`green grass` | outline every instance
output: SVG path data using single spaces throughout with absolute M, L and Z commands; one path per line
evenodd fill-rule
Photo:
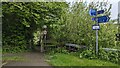
M 48 58 L 47 62 L 53 66 L 118 66 L 118 65 L 110 62 L 99 60 L 93 60 L 85 59 L 81 59 L 78 57 L 76 57 L 72 55 L 63 54 L 59 53 L 56 53 L 56 54 L 49 56 L 47 54 L 47 60 Z
M 12 56 L 14 57 L 2 57 L 2 60 L 5 61 L 22 61 L 26 60 L 22 57 L 16 56 Z
M 24 61 L 26 60 L 22 57 L 17 56 L 9 57 L 5 56 L 7 57 L 2 57 L 2 65 L 4 65 L 10 62 L 11 61 Z

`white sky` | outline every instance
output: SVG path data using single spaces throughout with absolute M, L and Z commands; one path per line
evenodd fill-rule
M 118 13 L 118 3 L 120 0 L 108 0 L 109 3 L 112 4 L 111 13 L 111 19 L 117 19 Z M 89 2 L 96 1 L 108 1 L 106 0 L 83 0 L 81 1 L 85 1 L 89 3 Z M 80 1 L 82 0 L 66 0 L 67 2 Z M 120 9 L 120 6 L 119 7 Z

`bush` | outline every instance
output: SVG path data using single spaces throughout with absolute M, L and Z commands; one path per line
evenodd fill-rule
M 29 50 L 25 47 L 27 46 L 18 46 L 14 47 L 10 47 L 8 48 L 9 47 L 3 48 L 2 52 L 5 53 L 16 53 L 25 52 Z
M 87 50 L 83 51 L 80 55 L 80 58 L 85 58 L 92 59 L 96 59 L 98 57 L 95 56 L 95 52 L 92 50 Z
M 108 51 L 100 50 L 99 53 L 98 58 L 104 60 L 110 61 L 114 63 L 118 63 L 119 58 L 119 54 L 118 53 L 120 52 L 116 51 Z
M 50 51 L 46 53 L 53 54 L 58 53 L 69 54 L 68 50 L 65 49 L 65 47 L 60 47 L 53 49 L 47 51 Z
M 97 55 L 95 55 L 95 52 L 91 49 L 92 50 L 87 50 L 83 51 L 80 55 L 80 58 L 84 58 L 93 59 L 99 59 L 112 62 L 115 63 L 119 63 L 120 64 L 118 60 L 120 60 L 119 55 L 118 53 L 120 52 L 114 51 L 106 51 L 101 49 L 99 50 L 99 54 Z

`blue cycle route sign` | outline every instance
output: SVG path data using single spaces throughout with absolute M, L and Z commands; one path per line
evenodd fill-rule
M 96 16 L 98 14 L 103 14 L 104 12 L 104 10 L 100 10 L 98 11 L 95 9 L 90 9 L 89 11 L 89 15 L 92 16 Z
M 96 16 L 97 14 L 97 10 L 95 9 L 90 9 L 89 11 L 89 15 L 92 16 Z
M 100 23 L 108 22 L 110 18 L 111 17 L 105 16 L 99 16 L 101 17 L 96 17 L 92 18 L 92 20 L 97 22 Z
M 96 23 L 101 23 L 108 22 L 110 18 L 110 17 L 105 15 L 103 16 L 95 17 L 99 14 L 103 14 L 105 11 L 104 10 L 100 10 L 98 11 L 95 9 L 91 9 L 89 10 L 89 14 L 90 16 L 94 16 L 92 19 L 92 20 L 98 22 Z

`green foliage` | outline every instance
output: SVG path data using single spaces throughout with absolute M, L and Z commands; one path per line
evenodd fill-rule
M 38 45 L 38 43 L 40 39 L 40 33 L 42 33 L 38 30 L 34 32 L 34 39 L 33 40 L 35 45 Z
M 6 62 L 7 61 L 22 61 L 26 60 L 22 57 L 16 56 L 12 56 L 14 57 L 3 57 L 2 60 Z
M 118 65 L 119 57 L 119 52 L 117 51 L 108 51 L 100 50 L 99 53 L 99 59 L 110 61 L 114 63 L 117 63 Z
M 59 47 L 57 48 L 53 48 L 49 50 L 46 50 L 50 52 L 46 52 L 51 55 L 51 54 L 60 53 L 67 54 L 71 54 L 67 51 L 69 50 L 67 50 L 63 47 Z
M 93 44 L 90 42 L 94 42 L 95 38 L 95 33 L 91 28 L 93 27 L 91 26 L 94 22 L 91 21 L 91 18 L 88 14 L 88 9 L 85 9 L 86 6 L 83 6 L 82 3 L 76 3 L 71 6 L 73 7 L 70 7 L 67 9 L 65 11 L 62 15 L 60 21 L 59 19 L 58 24 L 52 26 L 54 31 L 53 30 L 53 34 L 52 34 L 57 41 L 61 44 L 61 43 L 65 44 L 63 43 L 73 43 L 86 45 Z
M 91 50 L 86 50 L 81 53 L 80 54 L 80 58 L 84 58 L 95 59 L 99 59 L 107 61 L 110 61 L 114 63 L 118 64 L 119 60 L 118 62 L 119 58 L 119 52 L 115 51 L 106 51 L 102 49 L 100 49 L 98 55 L 95 54 L 95 51 Z
M 117 29 L 117 25 L 116 25 L 109 23 L 105 23 L 107 24 L 101 24 L 100 27 L 101 25 L 101 30 L 99 30 L 99 43 L 100 47 L 104 47 L 105 49 L 105 47 L 112 48 L 117 48 L 115 47 L 120 45 L 116 43 L 118 42 L 114 39 L 116 39 L 115 33 L 116 34 L 118 30 Z
M 101 60 L 89 60 L 89 59 L 86 59 L 84 58 L 84 59 L 81 59 L 77 57 L 72 55 L 68 55 L 68 54 L 56 53 L 56 54 L 49 55 L 47 57 L 48 60 L 46 61 L 52 65 L 54 66 L 57 66 L 57 68 L 60 68 L 58 66 L 63 66 L 63 68 L 65 67 L 68 68 L 69 65 L 71 67 L 74 68 L 74 66 L 85 66 L 85 68 L 88 68 L 87 66 L 105 66 L 106 67 L 106 66 L 119 66 L 118 65 L 110 62 L 107 62 L 107 61 L 101 61 Z M 67 67 L 66 66 L 67 66 Z M 73 67 L 72 66 L 73 66 Z M 103 67 L 102 68 L 103 68 Z
M 20 46 L 10 47 L 3 47 L 3 51 L 2 49 L 3 53 L 17 53 L 30 51 L 25 45 L 24 46 Z
M 94 42 L 95 44 L 95 39 L 96 39 L 95 35 L 95 31 L 93 30 L 92 29 L 92 25 L 96 24 L 94 23 L 96 22 L 91 21 L 91 18 L 89 14 L 88 15 L 89 7 L 83 5 L 83 3 L 74 3 L 72 6 L 66 9 L 65 10 L 65 11 L 62 15 L 60 20 L 59 20 L 57 24 L 51 25 L 52 29 L 53 27 L 52 36 L 61 44 L 59 45 L 63 45 L 65 43 L 74 43 L 82 45 L 85 45 L 89 47 L 91 44 L 94 48 L 95 45 Z M 116 44 L 115 37 L 116 32 L 117 34 L 117 25 L 115 25 L 111 23 L 107 22 L 109 23 L 104 24 L 102 23 L 100 24 L 99 37 L 99 45 L 103 47 L 110 47 L 114 48 L 118 45 L 120 44 Z M 109 13 L 110 13 L 109 8 L 108 10 L 106 9 L 105 15 Z M 101 6 L 97 6 L 96 8 L 100 7 Z
M 2 39 L 3 45 L 3 52 L 4 50 L 5 52 L 11 50 L 9 51 L 13 50 L 13 52 L 15 48 L 15 51 L 19 50 L 19 47 L 17 46 L 26 47 L 27 47 L 27 49 L 33 48 L 34 44 L 32 43 L 35 42 L 35 43 L 37 42 L 33 40 L 34 38 L 34 36 L 35 30 L 36 32 L 38 28 L 39 30 L 37 31 L 41 31 L 43 25 L 47 25 L 48 27 L 49 32 L 52 29 L 48 26 L 51 24 L 53 24 L 57 23 L 57 20 L 60 19 L 61 15 L 61 11 L 62 12 L 64 8 L 68 6 L 65 2 L 61 3 L 63 2 L 3 2 L 2 5 L 2 13 L 3 11 L 2 20 L 3 20 L 2 27 L 3 27 L 2 32 L 3 34 L 2 35 L 3 41 Z M 9 50 L 4 49 L 5 48 L 7 47 L 17 47 L 12 49 L 10 48 L 8 48 Z
M 80 58 L 84 58 L 93 59 L 97 59 L 96 55 L 94 54 L 96 53 L 92 51 L 94 50 L 86 50 L 81 53 L 80 54 Z

